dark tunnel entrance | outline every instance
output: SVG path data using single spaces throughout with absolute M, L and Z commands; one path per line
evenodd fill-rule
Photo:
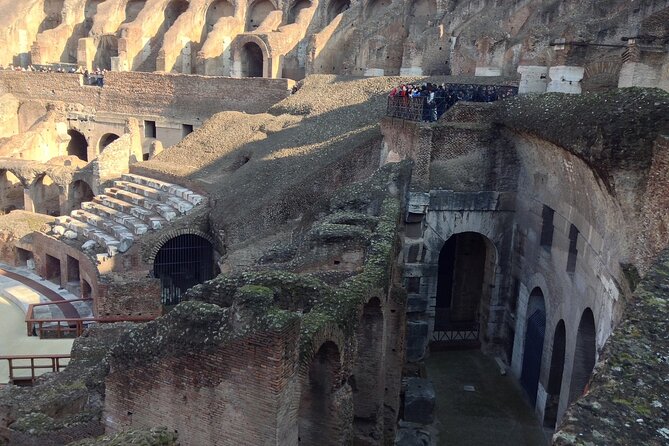
M 214 263 L 213 248 L 210 242 L 203 237 L 193 234 L 184 234 L 173 238 L 164 243 L 156 255 L 154 263 L 154 276 L 161 280 L 161 300 L 163 305 L 170 306 L 178 304 L 187 289 L 214 277 Z

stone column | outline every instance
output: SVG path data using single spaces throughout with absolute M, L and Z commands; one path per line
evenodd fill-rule
M 563 65 L 551 67 L 549 71 L 550 82 L 547 88 L 547 92 L 556 92 L 574 94 L 580 94 L 582 91 L 580 82 L 583 78 L 584 74 L 584 67 L 568 66 Z
M 545 93 L 547 89 L 548 79 L 548 67 L 544 66 L 518 66 L 517 71 L 521 76 L 518 93 L 520 94 L 539 93 Z

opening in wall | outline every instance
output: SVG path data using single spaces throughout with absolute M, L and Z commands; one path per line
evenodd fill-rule
M 182 124 L 182 137 L 186 137 L 189 134 L 193 132 L 193 125 L 191 124 Z
M 542 211 L 542 223 L 540 245 L 545 248 L 550 249 L 552 246 L 554 226 L 553 227 L 554 214 L 554 210 L 548 206 L 544 205 Z
M 144 129 L 145 137 L 156 138 L 156 122 L 154 121 L 145 120 L 144 123 Z
M 575 272 L 576 263 L 578 251 L 577 246 L 579 232 L 574 224 L 570 225 L 569 238 L 569 247 L 567 265 L 567 272 L 571 273 Z

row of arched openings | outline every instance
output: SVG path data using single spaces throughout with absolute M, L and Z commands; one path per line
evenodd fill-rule
M 60 195 L 62 191 L 60 186 L 47 174 L 40 175 L 27 189 L 18 177 L 8 170 L 0 170 L 0 214 L 5 214 L 17 209 L 21 210 L 25 209 L 25 197 L 27 193 L 32 202 L 34 212 L 55 216 L 61 215 Z M 70 195 L 71 207 L 75 209 L 80 207 L 82 202 L 91 201 L 94 195 L 90 185 L 82 180 L 77 180 L 70 186 Z
M 67 133 L 70 137 L 67 148 L 67 154 L 70 156 L 75 156 L 83 161 L 88 161 L 88 142 L 84 135 L 78 131 L 70 128 Z M 119 135 L 112 133 L 107 133 L 102 135 L 98 143 L 98 151 L 101 152 L 110 144 L 119 138 Z
M 444 244 L 439 256 L 433 342 L 453 341 L 448 334 L 459 333 L 458 342 L 477 346 L 485 340 L 491 290 L 495 285 L 496 251 L 493 243 L 483 235 L 471 231 L 452 235 Z M 534 288 L 530 294 L 528 303 L 521 376 L 520 381 L 532 405 L 536 404 L 543 360 L 547 318 L 544 294 L 540 288 Z M 596 335 L 594 315 L 588 307 L 583 313 L 578 327 L 572 372 L 569 387 L 569 403 L 583 394 L 590 379 L 596 358 Z M 558 414 L 558 407 L 562 384 L 566 349 L 566 332 L 564 320 L 560 320 L 555 328 L 549 368 L 544 423 L 548 428 L 554 428 Z

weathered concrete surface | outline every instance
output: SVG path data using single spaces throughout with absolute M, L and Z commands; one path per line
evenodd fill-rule
M 626 306 L 624 320 L 609 339 L 601 355 L 602 360 L 597 366 L 587 394 L 568 410 L 563 423 L 554 437 L 554 444 L 559 446 L 574 445 L 620 445 L 641 444 L 651 446 L 669 445 L 669 398 L 667 380 L 669 373 L 669 341 L 666 336 L 669 330 L 669 251 L 664 251 L 637 288 L 633 300 Z

